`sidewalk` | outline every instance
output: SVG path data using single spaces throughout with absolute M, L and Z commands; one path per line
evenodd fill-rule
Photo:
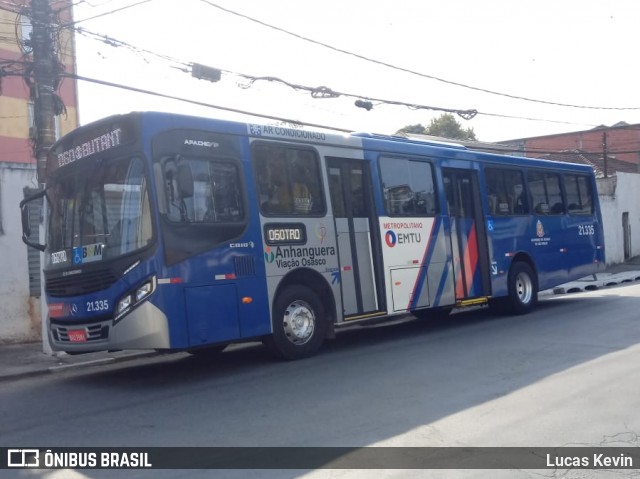
M 69 355 L 65 353 L 44 354 L 41 342 L 17 344 L 0 344 L 0 382 L 38 375 L 53 374 L 66 371 L 73 368 L 77 368 L 97 366 L 157 355 L 155 351 L 127 351 L 90 353 L 78 355 Z M 540 296 L 569 293 L 593 290 L 628 282 L 640 281 L 640 257 L 635 257 L 625 263 L 611 266 L 604 273 L 599 273 L 595 277 L 587 277 L 550 290 L 540 292 Z
M 18 344 L 0 344 L 0 383 L 9 380 L 33 376 L 63 372 L 72 368 L 99 366 L 143 357 L 156 356 L 156 351 L 133 351 L 101 352 L 72 355 L 61 352 L 50 355 L 43 352 L 43 346 L 41 342 L 31 342 Z
M 551 290 L 543 291 L 539 293 L 541 295 L 560 294 L 590 291 L 625 283 L 635 282 L 640 280 L 640 257 L 634 257 L 623 263 L 608 267 L 604 272 L 575 281 L 564 284 Z

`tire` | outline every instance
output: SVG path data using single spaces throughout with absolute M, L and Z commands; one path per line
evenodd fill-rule
M 498 303 L 505 312 L 513 314 L 524 314 L 528 313 L 535 308 L 538 300 L 538 284 L 536 275 L 531 267 L 526 262 L 518 261 L 511 266 L 508 279 L 508 296 L 504 298 Z
M 265 338 L 263 342 L 276 356 L 289 360 L 300 359 L 314 355 L 323 344 L 327 327 L 322 304 L 317 295 L 308 288 L 303 286 L 295 285 L 286 288 L 279 294 L 274 303 L 272 319 L 273 327 L 273 333 Z

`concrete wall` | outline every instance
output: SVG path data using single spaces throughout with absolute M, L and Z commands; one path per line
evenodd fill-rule
M 22 229 L 18 203 L 24 196 L 23 187 L 37 187 L 34 165 L 0 162 L 0 218 L 1 223 L 0 238 L 0 343 L 34 341 L 41 337 L 40 298 L 31 298 L 29 292 L 29 278 L 27 254 L 27 246 L 21 241 Z
M 618 172 L 616 177 L 598 180 L 598 191 L 600 200 L 605 236 L 606 259 L 607 265 L 619 263 L 625 261 L 624 250 L 623 213 L 628 212 L 630 236 L 630 257 L 640 255 L 640 174 Z

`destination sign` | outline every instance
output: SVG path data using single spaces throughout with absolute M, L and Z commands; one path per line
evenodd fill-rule
M 269 245 L 281 245 L 304 244 L 307 242 L 305 225 L 301 223 L 285 224 L 287 223 L 269 223 L 264 226 L 264 232 L 265 242 Z
M 72 148 L 62 152 L 57 155 L 58 163 L 58 167 L 60 167 L 78 160 L 96 153 L 102 152 L 121 145 L 121 128 L 115 129 L 92 139 Z
M 128 143 L 134 140 L 132 119 L 116 117 L 116 119 L 107 120 L 89 125 L 78 129 L 68 134 L 55 144 L 49 154 L 47 162 L 47 176 L 60 168 L 100 153 L 103 153 Z

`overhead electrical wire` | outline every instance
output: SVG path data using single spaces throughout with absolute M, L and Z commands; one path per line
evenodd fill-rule
M 370 110 L 374 106 L 372 102 L 401 106 L 405 106 L 411 109 L 424 109 L 449 113 L 455 113 L 466 119 L 474 118 L 475 114 L 494 117 L 518 119 L 572 125 L 585 125 L 587 124 L 556 120 L 517 116 L 478 111 L 474 109 L 468 110 L 454 109 L 417 104 L 393 100 L 388 100 L 349 93 L 337 92 L 325 87 L 311 87 L 294 84 L 276 77 L 260 77 L 224 70 L 220 70 L 226 73 L 243 77 L 252 83 L 259 80 L 278 82 L 286 85 L 296 90 L 305 90 L 311 93 L 313 98 L 334 98 L 340 96 L 359 98 L 355 101 L 356 106 Z M 95 33 L 81 27 L 74 26 L 77 22 L 72 22 L 61 26 L 65 28 L 71 27 L 81 34 L 98 40 L 115 47 L 125 47 L 136 53 L 145 53 L 170 62 L 176 63 L 180 71 L 189 72 L 193 64 L 174 58 L 135 46 L 108 36 Z M 351 55 L 360 57 L 359 55 L 327 45 L 287 31 L 222 7 L 207 0 L 200 1 L 229 13 L 242 17 L 265 26 L 335 50 Z M 99 15 L 102 16 L 113 13 L 145 3 L 152 1 L 145 0 Z M 366 57 L 361 57 L 366 60 L 385 64 Z M 384 64 L 393 68 L 402 69 L 393 65 Z M 321 126 L 325 128 L 331 127 Z
M 287 86 L 297 91 L 308 91 L 313 98 L 336 98 L 341 96 L 359 99 L 355 105 L 370 110 L 374 104 L 366 102 L 375 102 L 392 105 L 403 106 L 416 110 L 421 109 L 450 113 L 454 113 L 467 120 L 473 118 L 478 112 L 474 109 L 462 110 L 404 102 L 395 100 L 386 100 L 352 93 L 338 92 L 326 87 L 313 87 L 297 84 L 272 76 L 263 76 L 259 77 L 227 70 L 220 71 L 246 79 L 249 83 L 239 86 L 243 88 L 248 88 L 257 81 L 266 81 L 279 83 Z M 73 27 L 78 33 L 99 41 L 113 47 L 124 47 L 136 53 L 146 53 L 162 59 L 179 65 L 179 69 L 185 72 L 190 72 L 193 64 L 168 56 L 134 46 L 126 42 L 104 35 L 92 32 L 81 27 Z
M 255 76 L 222 69 L 223 73 L 237 76 L 249 80 L 249 84 L 239 86 L 243 89 L 260 80 L 281 83 L 297 91 L 303 90 L 309 92 L 313 98 L 335 98 L 342 96 L 358 98 L 357 102 L 359 107 L 367 109 L 373 108 L 373 104 L 367 106 L 366 102 L 374 102 L 405 107 L 416 110 L 421 109 L 451 113 L 455 113 L 465 119 L 473 118 L 476 114 L 495 117 L 527 120 L 570 125 L 584 125 L 584 123 L 578 123 L 540 118 L 525 117 L 478 111 L 474 109 L 465 110 L 431 106 L 392 100 L 387 100 L 351 93 L 341 93 L 324 86 L 312 87 L 296 84 L 276 77 L 268 76 Z M 135 46 L 109 36 L 90 31 L 82 27 L 73 27 L 78 33 L 116 48 L 124 47 L 136 53 L 146 53 L 176 64 L 175 68 L 188 73 L 193 63 L 177 59 L 172 57 Z
M 260 80 L 280 83 L 288 86 L 296 90 L 301 90 L 308 91 L 313 98 L 336 98 L 341 96 L 360 99 L 356 101 L 356 106 L 369 110 L 374 107 L 371 102 L 377 102 L 384 104 L 402 106 L 417 110 L 422 109 L 445 112 L 446 113 L 455 113 L 467 120 L 472 119 L 478 112 L 474 109 L 465 110 L 457 109 L 452 109 L 440 107 L 409 103 L 393 100 L 389 100 L 365 96 L 351 93 L 339 92 L 323 86 L 319 87 L 312 87 L 291 83 L 276 77 L 256 77 L 243 74 L 237 74 L 249 80 L 251 84 Z
M 284 84 L 296 90 L 308 91 L 313 98 L 336 98 L 340 96 L 358 98 L 356 105 L 370 110 L 373 102 L 384 104 L 405 106 L 414 109 L 426 109 L 458 114 L 463 117 L 473 118 L 476 114 L 498 117 L 571 124 L 575 123 L 535 118 L 530 118 L 466 110 L 450 109 L 363 96 L 350 93 L 338 92 L 326 87 L 311 87 L 292 83 L 276 77 L 255 76 L 223 70 L 226 73 L 232 74 L 246 79 L 249 83 L 242 87 L 247 88 L 257 81 L 266 81 Z M 242 14 L 226 9 L 207 0 L 200 0 L 209 5 L 268 27 L 313 43 L 378 64 L 457 86 L 521 100 L 567 107 L 608 110 L 636 110 L 640 108 L 619 108 L 583 106 L 536 100 L 492 91 L 442 79 L 379 61 L 322 43 L 265 23 Z M 242 110 L 189 99 L 69 73 L 62 73 L 61 76 L 141 93 L 250 116 L 275 120 L 318 128 L 349 133 L 353 130 L 318 124 Z M 125 47 L 136 53 L 144 53 L 180 65 L 179 69 L 187 73 L 194 64 L 165 55 L 137 47 L 114 38 L 94 33 L 76 25 L 77 23 L 119 12 L 152 1 L 144 0 L 96 16 L 60 25 L 63 29 L 71 27 L 79 33 L 87 36 L 96 38 L 114 47 Z M 528 151 L 540 154 L 551 154 L 580 155 L 597 153 L 581 150 L 570 150 L 554 151 L 536 148 L 528 148 Z M 29 63 L 11 60 L 5 62 L 0 59 L 0 63 L 6 63 L 1 74 L 12 75 L 20 74 L 17 69 L 10 73 L 5 69 L 9 63 L 13 66 Z M 637 150 L 623 151 L 608 150 L 608 154 L 613 155 L 638 152 Z M 84 0 L 80 0 L 76 5 L 84 2 L 89 3 Z M 595 139 L 588 142 L 597 142 Z
M 159 53 L 132 45 L 128 43 L 109 36 L 96 33 L 81 27 L 72 27 L 76 32 L 87 37 L 106 44 L 115 48 L 124 47 L 135 53 L 145 53 L 166 61 L 180 65 L 179 69 L 185 72 L 190 72 L 190 68 L 193 63 L 183 61 L 164 54 Z
M 85 81 L 102 85 L 155 96 L 180 101 L 197 105 L 256 117 L 269 119 L 287 122 L 293 124 L 298 124 L 330 130 L 350 133 L 352 130 L 301 121 L 299 120 L 286 118 L 247 111 L 208 103 L 184 98 L 134 87 L 83 76 L 71 73 L 63 73 L 62 76 L 73 79 Z
M 570 104 L 536 99 L 491 90 L 445 79 L 406 68 L 395 65 L 330 45 L 267 23 L 244 14 L 226 8 L 214 3 L 209 0 L 200 0 L 201 2 L 225 12 L 239 17 L 310 43 L 366 61 L 400 71 L 454 86 L 508 98 L 525 101 L 556 106 L 567 107 L 581 109 L 606 110 L 626 111 L 627 110 L 640 110 L 640 107 L 613 107 L 591 106 Z
M 115 83 L 70 73 L 65 73 L 63 76 L 74 79 L 135 92 L 188 103 L 201 106 L 256 117 L 263 118 L 285 122 L 347 133 L 351 133 L 355 130 L 341 128 L 319 124 L 293 119 L 247 111 L 189 99 L 163 93 Z M 596 154 L 600 152 L 556 150 L 552 150 L 537 148 L 529 148 L 526 150 L 540 154 L 573 154 L 577 155 L 586 154 Z M 606 153 L 612 155 L 630 153 L 639 153 L 639 150 L 622 151 L 610 150 Z M 504 149 L 496 146 L 495 151 L 504 151 Z M 483 149 L 492 150 L 486 147 Z
M 16 14 L 21 14 L 25 7 L 24 5 L 21 6 L 15 3 L 0 0 L 0 10 Z
M 62 25 L 64 27 L 68 27 L 73 26 L 81 22 L 84 22 L 102 17 L 123 11 L 130 8 L 144 4 L 153 1 L 151 0 L 142 0 L 138 2 L 133 4 L 132 4 L 116 9 L 96 15 L 95 16 L 73 21 Z

